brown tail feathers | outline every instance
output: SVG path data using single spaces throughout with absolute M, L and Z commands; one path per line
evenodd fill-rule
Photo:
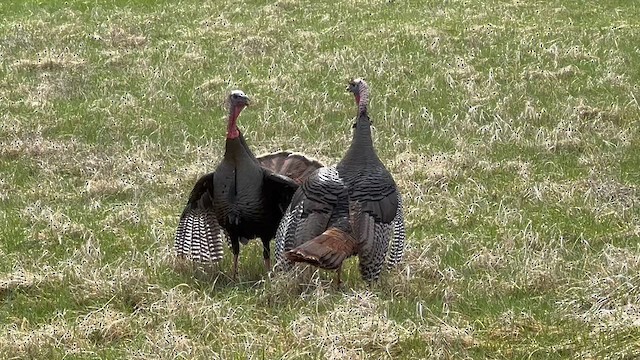
M 302 154 L 293 153 L 285 151 L 278 152 L 259 156 L 257 158 L 261 166 L 281 175 L 287 176 L 299 184 L 301 184 L 306 178 L 318 168 L 322 167 L 321 163 Z
M 324 269 L 331 270 L 339 268 L 344 260 L 357 252 L 357 241 L 352 235 L 337 228 L 330 228 L 315 238 L 285 253 L 286 258 L 294 262 L 305 262 Z

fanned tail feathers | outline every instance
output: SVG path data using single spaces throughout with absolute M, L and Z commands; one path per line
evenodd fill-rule
M 199 263 L 212 263 L 221 260 L 223 256 L 223 230 L 217 222 L 213 211 L 207 211 L 197 208 L 185 209 L 178 226 L 175 237 L 175 249 L 178 256 L 186 258 Z
M 276 243 L 275 250 L 275 255 L 277 266 L 283 270 L 289 270 L 293 264 L 286 259 L 285 254 L 285 250 L 293 247 L 296 226 L 300 219 L 303 209 L 303 204 L 299 204 L 296 206 L 289 206 L 280 223 L 275 236 Z
M 300 184 L 307 178 L 317 169 L 321 168 L 322 164 L 301 154 L 284 151 L 258 156 L 257 158 L 261 166 L 270 170 L 278 174 L 286 176 L 292 179 L 297 183 Z
M 387 259 L 387 267 L 392 268 L 396 266 L 402 259 L 404 251 L 405 245 L 405 231 L 403 209 L 403 203 L 401 194 L 398 191 L 398 204 L 395 217 L 392 223 L 393 227 L 393 238 L 391 241 L 389 252 L 389 255 Z

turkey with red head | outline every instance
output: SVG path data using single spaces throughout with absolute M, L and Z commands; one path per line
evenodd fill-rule
M 228 239 L 234 256 L 232 278 L 236 279 L 240 243 L 246 244 L 250 239 L 258 237 L 262 240 L 264 264 L 268 272 L 271 266 L 269 242 L 274 236 L 282 216 L 299 184 L 310 173 L 323 165 L 300 154 L 280 152 L 256 158 L 248 146 L 237 125 L 237 120 L 241 112 L 249 103 L 249 98 L 241 90 L 234 90 L 228 96 L 229 114 L 224 157 L 214 172 L 205 175 L 199 178 L 191 192 L 187 203 L 181 216 L 175 236 L 175 249 L 178 256 L 202 263 L 213 263 L 222 259 L 224 238 Z
M 354 94 L 358 108 L 351 145 L 337 166 L 319 169 L 306 180 L 296 192 L 281 222 L 276 235 L 276 258 L 285 270 L 293 262 L 306 262 L 325 269 L 340 269 L 343 261 L 349 256 L 358 255 L 361 277 L 368 282 L 376 280 L 379 276 L 386 258 L 388 267 L 394 267 L 401 259 L 404 251 L 405 233 L 401 196 L 392 176 L 377 156 L 371 136 L 371 123 L 368 113 L 369 88 L 366 82 L 360 78 L 350 81 L 347 89 Z

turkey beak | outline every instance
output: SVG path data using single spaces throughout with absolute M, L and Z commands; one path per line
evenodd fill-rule
M 248 106 L 250 105 L 250 101 L 249 97 L 245 96 L 244 98 L 243 96 L 244 106 Z

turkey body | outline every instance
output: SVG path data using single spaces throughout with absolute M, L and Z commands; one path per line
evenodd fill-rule
M 240 134 L 239 138 L 227 140 L 225 156 L 213 174 L 213 201 L 216 205 L 214 210 L 217 221 L 228 232 L 232 247 L 235 242 L 234 238 L 246 244 L 248 240 L 258 237 L 269 240 L 274 237 L 278 224 L 288 203 L 287 199 L 291 198 L 298 185 L 290 179 L 275 174 L 266 169 L 261 167 L 257 159 L 242 143 Z
M 357 250 L 360 271 L 363 279 L 370 281 L 378 278 L 386 259 L 394 220 L 399 210 L 399 193 L 393 177 L 380 160 L 376 153 L 372 143 L 370 127 L 371 123 L 366 111 L 359 113 L 356 123 L 352 143 L 341 162 L 337 166 L 337 170 L 344 181 L 348 190 L 350 201 L 358 204 L 363 218 L 372 218 L 368 221 L 367 236 L 359 242 L 360 246 Z
M 246 244 L 251 239 L 259 237 L 263 245 L 263 256 L 266 268 L 270 269 L 270 241 L 274 236 L 285 209 L 299 185 L 291 179 L 261 166 L 258 160 L 249 149 L 245 147 L 241 133 L 237 138 L 227 139 L 224 157 L 214 172 L 204 175 L 196 182 L 180 220 L 176 234 L 175 247 L 178 255 L 201 263 L 216 262 L 221 259 L 224 239 L 228 240 L 234 254 L 233 277 L 237 275 L 237 267 L 240 243 Z
M 276 235 L 276 257 L 279 263 L 286 269 L 291 265 L 284 257 L 285 252 L 311 240 L 320 235 L 330 226 L 339 227 L 345 231 L 349 231 L 348 220 L 348 190 L 335 167 L 324 167 L 317 170 L 308 177 L 296 191 L 286 212 L 282 219 Z

